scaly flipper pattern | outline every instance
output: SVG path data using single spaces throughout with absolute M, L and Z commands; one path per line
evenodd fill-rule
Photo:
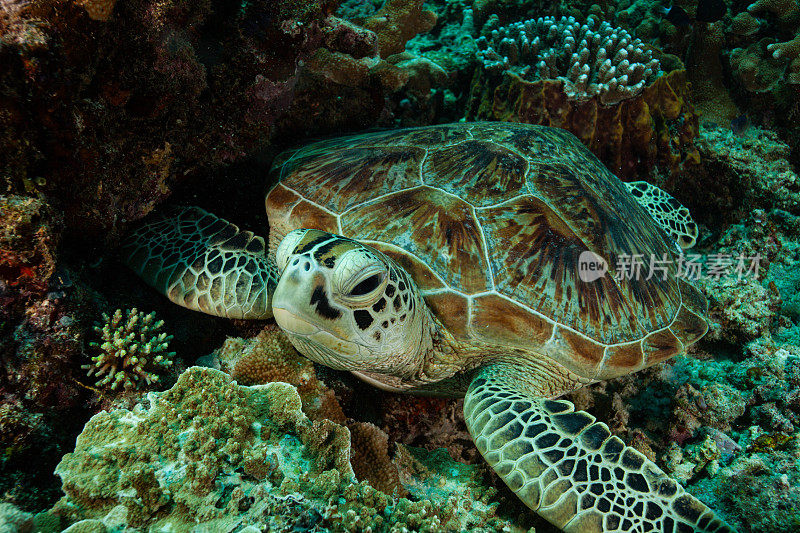
M 699 232 L 698 227 L 691 217 L 689 210 L 665 191 L 645 181 L 624 183 L 630 193 L 673 238 L 683 250 L 690 248 L 696 243 Z
M 731 527 L 715 516 L 707 506 L 689 494 L 642 454 L 610 434 L 608 427 L 587 413 L 575 410 L 570 401 L 552 400 L 525 393 L 521 385 L 525 381 L 501 367 L 486 367 L 471 383 L 464 404 L 465 421 L 481 454 L 513 491 L 532 509 L 565 532 L 584 533 L 615 532 L 732 532 Z
M 213 315 L 231 318 L 260 319 L 272 317 L 271 300 L 279 275 L 277 267 L 272 259 L 267 256 L 264 239 L 238 227 L 197 207 L 186 207 L 177 209 L 140 227 L 127 237 L 121 251 L 123 261 L 148 283 L 175 303 L 188 308 Z

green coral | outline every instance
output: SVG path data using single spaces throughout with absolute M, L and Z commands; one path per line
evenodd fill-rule
M 164 324 L 162 320 L 156 320 L 154 311 L 146 315 L 134 308 L 126 311 L 123 319 L 123 310 L 117 309 L 111 317 L 103 312 L 103 323 L 97 323 L 93 329 L 101 336 L 101 342 L 89 342 L 90 347 L 98 348 L 102 351 L 91 359 L 93 364 L 82 365 L 88 376 L 98 376 L 97 386 L 111 385 L 111 390 L 122 386 L 127 389 L 138 388 L 143 382 L 150 385 L 160 380 L 159 372 L 172 366 L 175 352 L 167 352 L 172 336 L 160 331 Z
M 88 423 L 76 441 L 75 451 L 65 455 L 56 470 L 66 496 L 49 513 L 60 516 L 74 528 L 91 527 L 98 531 L 328 531 L 332 532 L 457 531 L 522 533 L 521 529 L 495 514 L 498 504 L 487 502 L 495 491 L 486 489 L 469 467 L 439 460 L 436 467 L 425 465 L 409 455 L 404 462 L 415 472 L 426 471 L 429 483 L 415 482 L 415 486 L 427 486 L 414 500 L 388 496 L 363 481 L 357 482 L 351 464 L 350 433 L 345 427 L 328 420 L 310 421 L 301 410 L 302 402 L 294 386 L 276 381 L 265 385 L 241 386 L 225 373 L 209 368 L 190 367 L 167 392 L 151 393 L 133 408 L 99 412 Z M 448 491 L 450 484 L 432 492 L 429 486 L 442 477 L 453 475 L 470 482 L 468 491 Z

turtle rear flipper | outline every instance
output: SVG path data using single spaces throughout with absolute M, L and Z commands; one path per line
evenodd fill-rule
M 637 202 L 645 208 L 655 220 L 659 224 L 667 231 L 682 249 L 691 248 L 696 242 L 699 231 L 697 226 L 691 217 L 688 209 L 666 192 L 656 186 L 644 181 L 638 181 L 624 183 L 629 192 L 633 195 Z
M 479 451 L 510 488 L 532 509 L 553 524 L 567 532 L 594 533 L 613 531 L 704 532 L 732 532 L 731 527 L 715 516 L 707 506 L 689 494 L 642 454 L 611 435 L 607 427 L 586 412 L 576 411 L 570 402 L 533 396 L 521 390 L 525 377 L 504 367 L 494 366 L 482 370 L 470 385 L 464 404 L 466 423 Z
M 127 236 L 121 250 L 123 261 L 148 283 L 175 303 L 191 309 L 213 315 L 231 318 L 260 319 L 272 317 L 271 300 L 279 275 L 275 262 L 266 255 L 265 240 L 197 207 L 185 207 L 175 209 L 140 227 Z

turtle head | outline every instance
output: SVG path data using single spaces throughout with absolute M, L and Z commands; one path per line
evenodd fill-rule
M 281 275 L 272 299 L 274 317 L 298 351 L 318 363 L 341 370 L 373 372 L 401 376 L 414 373 L 421 364 L 426 345 L 430 343 L 430 332 L 426 330 L 425 314 L 427 310 L 413 282 L 404 270 L 379 251 L 350 239 L 318 230 L 301 229 L 289 232 L 277 248 L 276 259 Z

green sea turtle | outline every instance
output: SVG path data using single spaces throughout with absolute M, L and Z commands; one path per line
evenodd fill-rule
M 125 261 L 149 283 L 179 305 L 214 315 L 239 318 L 274 318 L 297 349 L 312 360 L 335 369 L 348 370 L 376 386 L 393 391 L 463 394 L 466 423 L 481 454 L 525 504 L 564 531 L 586 533 L 605 531 L 732 531 L 729 527 L 642 454 L 611 435 L 606 425 L 557 396 L 591 383 L 630 373 L 670 358 L 706 334 L 706 299 L 678 275 L 679 242 L 690 246 L 698 232 L 686 209 L 664 192 L 643 183 L 624 185 L 570 133 L 559 129 L 512 123 L 466 123 L 379 132 L 321 141 L 279 155 L 271 170 L 277 183 L 265 198 L 270 227 L 269 252 L 263 239 L 198 208 L 186 208 L 138 229 L 124 248 Z M 642 264 L 641 270 L 602 274 L 602 266 L 627 263 Z M 581 268 L 587 253 L 601 269 L 583 277 Z

